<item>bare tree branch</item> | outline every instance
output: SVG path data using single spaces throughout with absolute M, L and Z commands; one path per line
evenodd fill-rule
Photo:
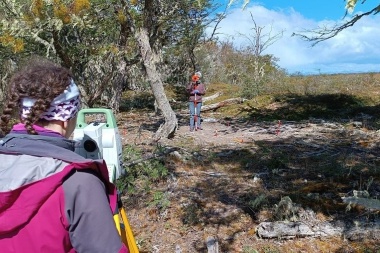
M 335 25 L 335 26 L 331 28 L 325 27 L 318 28 L 313 30 L 307 30 L 302 33 L 293 33 L 292 36 L 298 36 L 307 41 L 312 42 L 312 46 L 314 46 L 319 43 L 334 37 L 339 33 L 345 29 L 352 26 L 363 17 L 366 16 L 373 14 L 374 15 L 378 14 L 380 11 L 380 5 L 378 5 L 370 11 L 355 15 L 352 19 L 348 21 L 341 25 Z M 304 33 L 310 33 L 315 35 L 313 36 L 309 36 Z
M 263 52 L 265 50 L 283 36 L 283 31 L 280 32 L 274 35 L 270 34 L 272 33 L 272 25 L 270 28 L 269 32 L 266 34 L 262 34 L 262 32 L 265 28 L 265 26 L 262 27 L 257 25 L 256 21 L 255 21 L 252 13 L 250 13 L 252 22 L 253 22 L 254 26 L 252 29 L 255 33 L 249 35 L 240 33 L 238 34 L 246 39 L 247 39 L 254 50 L 254 55 L 256 56 L 260 56 Z
M 212 32 L 210 36 L 206 41 L 212 41 L 214 37 L 216 34 L 216 32 L 221 21 L 226 18 L 227 14 L 227 7 L 226 7 L 223 12 L 224 13 L 217 14 L 215 19 L 211 20 L 210 23 L 214 21 L 215 21 L 215 24 Z

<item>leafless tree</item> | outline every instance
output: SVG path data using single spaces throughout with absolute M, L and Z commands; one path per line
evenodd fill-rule
M 284 31 L 281 31 L 275 34 L 272 34 L 272 27 L 270 27 L 269 31 L 265 31 L 265 26 L 259 26 L 256 22 L 252 13 L 250 13 L 253 24 L 252 28 L 253 32 L 252 34 L 239 34 L 250 42 L 247 48 L 248 52 L 253 55 L 252 60 L 250 64 L 250 69 L 252 69 L 253 83 L 247 84 L 245 89 L 246 93 L 250 93 L 252 94 L 247 94 L 249 98 L 258 94 L 262 84 L 265 73 L 265 66 L 269 63 L 264 56 L 263 58 L 263 52 L 270 46 L 282 37 Z

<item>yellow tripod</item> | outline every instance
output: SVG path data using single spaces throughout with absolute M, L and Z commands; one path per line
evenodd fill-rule
M 116 227 L 123 242 L 123 243 L 127 245 L 130 253 L 139 253 L 139 251 L 135 240 L 128 220 L 126 213 L 119 195 L 118 198 L 118 211 L 115 215 L 114 213 L 114 219 Z

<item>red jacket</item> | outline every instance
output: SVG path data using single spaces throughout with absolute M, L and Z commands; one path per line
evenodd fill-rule
M 188 101 L 193 102 L 194 102 L 196 98 L 197 103 L 198 102 L 202 102 L 202 96 L 206 93 L 204 84 L 200 82 L 198 84 L 195 82 L 191 82 L 187 85 L 186 89 L 190 96 L 189 97 Z M 194 94 L 194 90 L 198 90 L 199 92 L 198 94 Z
M 0 143 L 0 251 L 9 253 L 13 252 L 18 253 L 52 252 L 56 253 L 93 252 L 106 252 L 125 253 L 129 251 L 121 241 L 113 220 L 113 213 L 117 207 L 117 195 L 115 187 L 108 181 L 108 171 L 105 163 L 86 159 L 67 149 L 71 142 L 63 138 L 36 135 L 31 137 L 23 134 L 13 134 L 5 137 Z

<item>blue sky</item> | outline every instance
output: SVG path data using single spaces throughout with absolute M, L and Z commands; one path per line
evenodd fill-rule
M 311 42 L 304 41 L 299 37 L 290 35 L 306 30 L 310 30 L 327 25 L 333 25 L 344 22 L 345 7 L 345 1 L 341 0 L 271 0 L 251 1 L 243 11 L 242 6 L 244 0 L 237 0 L 235 4 L 230 7 L 228 16 L 219 24 L 218 35 L 219 39 L 232 41 L 238 47 L 247 45 L 248 40 L 238 34 L 244 34 L 248 36 L 253 33 L 252 29 L 253 25 L 250 14 L 252 14 L 257 25 L 264 28 L 268 33 L 270 28 L 272 36 L 283 31 L 283 36 L 265 50 L 263 54 L 271 54 L 279 58 L 278 65 L 286 70 L 289 74 L 298 73 L 306 74 L 380 72 L 380 14 L 364 17 L 353 26 L 345 30 L 333 38 L 313 46 Z M 378 4 L 367 0 L 364 5 L 359 2 L 352 15 L 365 11 L 369 11 Z M 225 6 L 229 0 L 217 0 L 217 2 Z M 349 14 L 346 18 L 352 17 Z

